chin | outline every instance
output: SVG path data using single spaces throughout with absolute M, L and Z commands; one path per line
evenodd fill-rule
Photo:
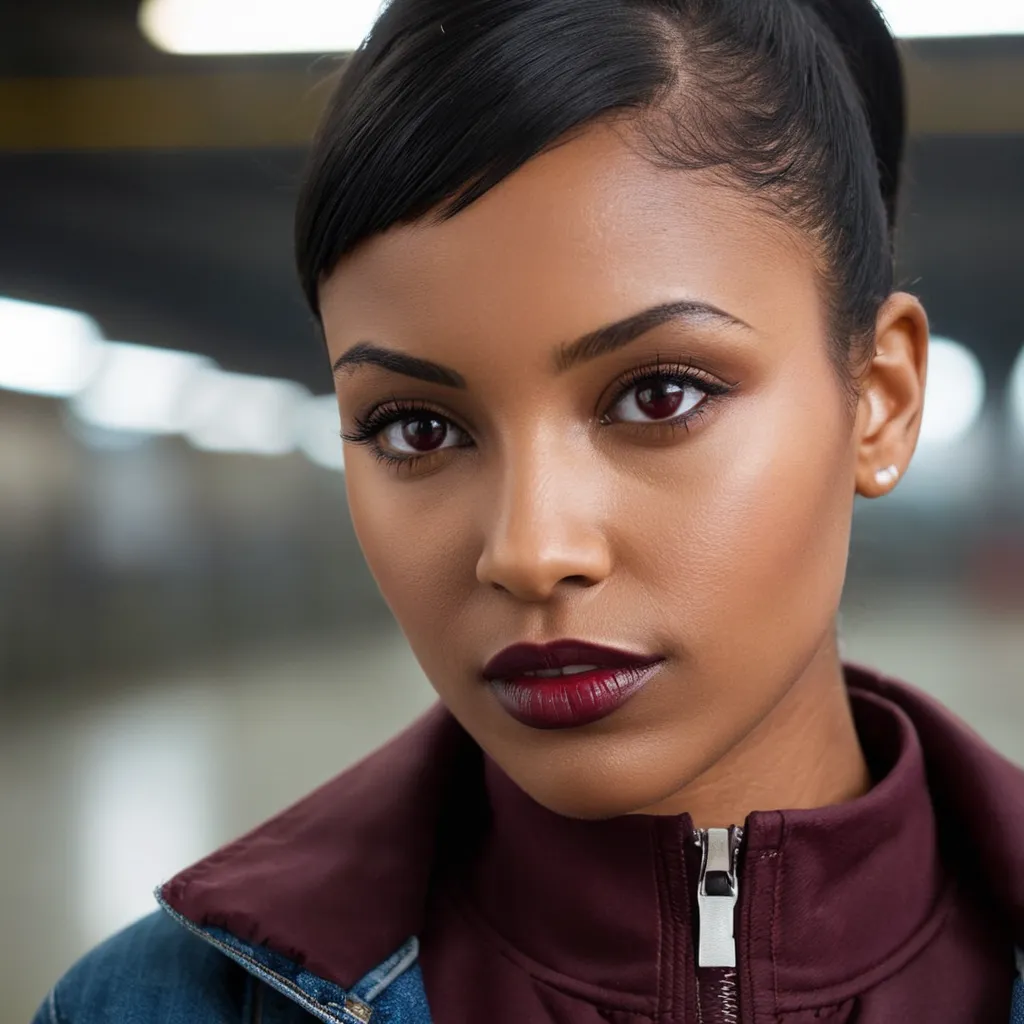
M 585 820 L 598 820 L 644 813 L 665 805 L 700 774 L 708 751 L 705 744 L 683 741 L 680 728 L 664 722 L 653 730 L 645 721 L 608 720 L 586 730 L 526 730 L 501 713 L 495 716 L 460 719 L 464 727 L 510 781 L 530 798 L 556 815 Z
M 531 793 L 532 798 L 552 812 L 566 817 L 594 821 L 635 814 L 644 813 L 646 809 L 659 803 L 657 798 L 649 801 L 626 794 L 610 794 L 606 791 L 589 791 L 582 786 L 578 791 L 557 793 L 551 799 L 546 794 L 540 795 Z
M 649 773 L 637 778 L 625 777 L 612 765 L 588 765 L 582 757 L 563 770 L 546 772 L 536 775 L 534 770 L 521 773 L 508 772 L 513 781 L 535 801 L 554 813 L 567 817 L 588 820 L 599 820 L 646 812 L 667 800 L 680 788 L 677 780 L 666 781 L 661 786 Z

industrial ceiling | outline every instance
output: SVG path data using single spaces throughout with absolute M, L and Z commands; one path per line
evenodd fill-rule
M 0 293 L 70 306 L 95 315 L 110 338 L 205 352 L 230 369 L 289 377 L 323 393 L 331 389 L 326 363 L 301 300 L 291 266 L 291 212 L 305 144 L 340 59 L 303 56 L 188 58 L 159 53 L 146 42 L 136 26 L 135 0 L 0 1 Z M 900 279 L 926 301 L 935 331 L 965 342 L 981 357 L 991 386 L 998 390 L 1024 340 L 1021 276 L 1024 269 L 1024 38 L 917 41 L 905 47 L 912 133 L 899 236 Z

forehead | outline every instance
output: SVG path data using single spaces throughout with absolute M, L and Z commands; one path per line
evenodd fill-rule
M 819 307 L 817 281 L 808 246 L 794 230 L 706 172 L 682 171 L 655 165 L 622 125 L 597 124 L 530 161 L 448 222 L 429 219 L 397 227 L 365 241 L 342 261 L 321 287 L 321 311 L 331 353 L 367 331 L 407 345 L 427 336 L 481 341 L 481 330 L 501 341 L 535 339 L 555 344 L 657 302 L 688 297 L 708 301 L 751 323 L 773 321 L 802 306 Z

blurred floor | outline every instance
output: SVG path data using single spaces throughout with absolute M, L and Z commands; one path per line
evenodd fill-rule
M 60 707 L 24 709 L 0 721 L 0 935 L 0 1024 L 25 1024 L 51 982 L 86 948 L 151 907 L 150 889 L 173 871 L 272 813 L 376 746 L 429 704 L 433 695 L 399 636 L 388 633 L 329 649 L 263 653 L 183 677 L 151 679 L 62 702 Z M 994 615 L 964 608 L 953 594 L 891 591 L 880 597 L 846 599 L 842 625 L 846 658 L 872 664 L 932 691 L 1008 755 L 1024 764 L 1024 623 L 1020 612 Z

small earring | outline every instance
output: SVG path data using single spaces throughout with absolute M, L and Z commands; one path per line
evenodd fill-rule
M 885 469 L 880 470 L 876 472 L 875 477 L 877 483 L 883 486 L 889 486 L 893 484 L 898 480 L 900 474 L 897 465 L 891 465 Z

